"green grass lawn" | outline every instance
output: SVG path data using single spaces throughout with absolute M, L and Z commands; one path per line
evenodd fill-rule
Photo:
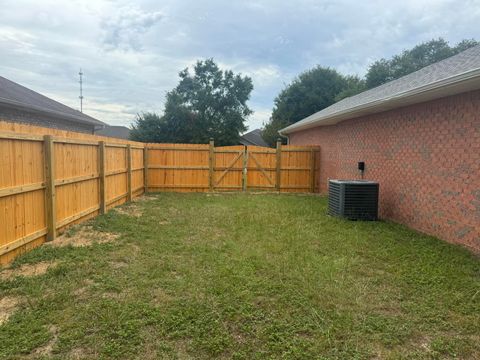
M 0 358 L 127 358 L 150 359 L 162 358 L 305 359 L 383 359 L 480 358 L 480 260 L 463 249 L 389 222 L 350 222 L 326 216 L 326 198 L 314 196 L 237 194 L 233 195 L 181 194 L 159 194 L 99 217 L 90 223 L 101 240 L 103 232 L 120 234 L 116 240 L 83 247 L 61 247 L 43 246 L 17 259 L 12 266 L 19 269 L 28 264 L 55 261 L 45 274 L 34 276 L 11 276 L 0 281 L 0 297 L 17 298 L 16 309 L 0 328 Z M 81 228 L 69 231 L 71 238 Z

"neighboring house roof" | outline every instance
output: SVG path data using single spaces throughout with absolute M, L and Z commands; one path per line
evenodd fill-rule
M 263 140 L 261 129 L 255 129 L 241 136 L 239 142 L 240 144 L 248 146 L 249 145 L 253 145 L 266 147 L 270 146 Z
M 342 100 L 304 119 L 281 130 L 280 134 L 286 134 L 318 126 L 335 124 L 344 120 L 369 114 L 376 113 L 403 106 L 414 104 L 477 89 L 480 89 L 480 44 L 451 57 L 423 68 L 407 75 L 356 95 Z
M 122 139 L 127 139 L 128 141 L 130 134 L 131 130 L 128 128 L 124 126 L 111 126 L 107 125 L 106 127 L 102 129 L 95 132 L 96 135 L 110 137 Z
M 12 81 L 0 76 L 0 105 L 22 110 L 39 113 L 69 121 L 92 125 L 95 127 L 102 127 L 106 124 L 79 111 L 73 109 L 56 101 L 49 98 Z

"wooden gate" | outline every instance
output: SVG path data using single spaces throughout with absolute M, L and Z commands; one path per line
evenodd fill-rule
M 274 149 L 256 146 L 246 146 L 246 173 L 245 190 L 269 190 L 274 191 L 280 189 L 277 185 L 279 182 L 277 178 L 277 162 L 278 160 L 276 155 L 277 151 Z
M 219 191 L 237 191 L 241 190 L 297 192 L 315 192 L 315 153 L 318 149 L 302 147 L 284 146 L 278 144 L 277 149 L 255 146 L 238 146 L 214 147 L 211 156 L 213 162 L 212 166 L 213 170 L 212 183 L 209 189 Z
M 213 158 L 213 175 L 211 179 L 210 189 L 218 191 L 238 191 L 244 189 L 244 185 L 245 151 L 245 147 L 241 145 L 237 146 L 215 147 L 211 155 Z

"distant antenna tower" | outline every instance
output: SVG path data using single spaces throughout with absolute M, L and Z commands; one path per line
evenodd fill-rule
M 80 67 L 79 75 L 80 93 L 79 100 L 80 98 L 80 111 L 83 113 L 83 78 L 83 73 L 81 68 Z

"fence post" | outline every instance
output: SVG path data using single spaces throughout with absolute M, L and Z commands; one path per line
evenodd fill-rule
M 214 139 L 210 137 L 209 146 L 209 190 L 211 193 L 214 189 L 214 168 L 215 158 L 214 149 Z
M 99 145 L 99 183 L 100 205 L 100 214 L 105 214 L 106 212 L 106 189 L 105 184 L 106 180 L 105 157 L 105 142 L 100 140 Z
M 248 165 L 248 147 L 246 146 L 244 147 L 243 162 L 243 174 L 242 189 L 244 192 L 247 191 L 247 185 L 248 187 L 247 181 L 248 177 L 248 173 L 247 169 Z
M 144 145 L 143 153 L 144 157 L 143 159 L 144 175 L 144 193 L 147 193 L 148 191 L 148 151 L 147 144 Z
M 53 137 L 50 135 L 44 135 L 44 155 L 45 183 L 46 187 L 45 194 L 46 221 L 47 229 L 47 241 L 53 241 L 56 237 L 56 201 L 55 182 L 54 159 L 54 146 Z
M 280 192 L 281 188 L 281 152 L 282 144 L 281 139 L 277 139 L 276 146 L 276 190 Z
M 313 193 L 315 192 L 315 167 L 316 163 L 315 158 L 315 150 L 316 149 L 312 148 L 310 154 L 310 192 Z
M 132 201 L 132 158 L 131 145 L 127 143 L 127 149 L 126 147 L 127 153 L 127 200 L 128 202 Z

